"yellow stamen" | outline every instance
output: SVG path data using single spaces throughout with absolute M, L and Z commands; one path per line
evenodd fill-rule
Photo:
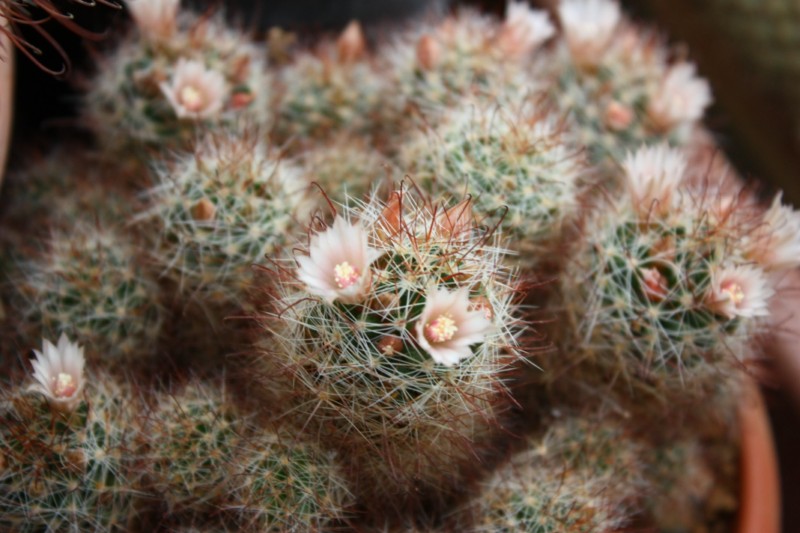
M 446 313 L 441 315 L 426 325 L 425 330 L 426 337 L 430 342 L 439 343 L 451 340 L 454 336 L 458 329 L 455 322 L 450 314 Z
M 60 398 L 64 398 L 72 396 L 77 388 L 74 378 L 69 374 L 63 373 L 59 373 L 57 377 L 54 378 L 54 383 L 53 392 L 56 397 Z
M 726 282 L 721 285 L 721 292 L 727 295 L 730 300 L 737 306 L 742 303 L 745 298 L 745 294 L 743 289 L 741 285 L 735 282 Z
M 361 273 L 346 261 L 338 264 L 334 267 L 334 278 L 338 287 L 342 289 L 345 289 L 355 284 L 359 280 Z
M 195 87 L 190 85 L 187 85 L 180 90 L 180 100 L 184 107 L 191 111 L 199 111 L 203 106 L 203 93 Z

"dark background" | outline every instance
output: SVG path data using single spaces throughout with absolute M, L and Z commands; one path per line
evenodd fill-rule
M 723 149 L 744 178 L 758 178 L 767 189 L 785 189 L 787 200 L 800 206 L 800 183 L 797 178 L 800 167 L 800 152 L 797 134 L 800 130 L 773 79 L 754 76 L 734 45 L 715 29 L 714 15 L 705 1 L 675 0 L 629 1 L 625 7 L 635 18 L 663 29 L 674 41 L 687 43 L 702 75 L 712 82 L 715 100 L 706 120 Z M 92 64 L 92 50 L 102 49 L 104 39 L 111 40 L 125 28 L 126 16 L 124 12 L 100 6 L 91 8 L 64 2 L 82 28 L 98 33 L 97 40 L 87 42 L 56 23 L 46 24 L 46 28 L 63 47 L 72 64 L 64 79 L 54 79 L 18 53 L 13 142 L 10 157 L 10 166 L 17 164 L 22 147 L 34 143 L 44 143 L 76 125 L 79 88 Z M 468 4 L 500 14 L 504 11 L 505 1 L 407 0 L 231 0 L 227 2 L 194 2 L 205 8 L 214 9 L 222 6 L 234 21 L 257 32 L 275 25 L 298 32 L 301 38 L 310 38 L 321 32 L 338 30 L 353 18 L 358 18 L 373 35 L 385 25 L 405 20 L 427 10 L 441 11 L 459 4 Z M 800 501 L 800 439 L 797 392 L 764 387 L 781 463 L 784 529 L 787 533 L 800 532 L 800 506 L 792 504 Z M 44 47 L 42 61 L 52 68 L 59 69 L 62 60 L 55 51 Z M 36 44 L 44 44 L 29 28 L 22 33 Z

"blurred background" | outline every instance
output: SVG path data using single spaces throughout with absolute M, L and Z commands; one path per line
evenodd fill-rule
M 636 21 L 658 28 L 672 43 L 676 54 L 689 56 L 713 87 L 715 102 L 706 119 L 720 146 L 743 178 L 758 180 L 767 192 L 784 189 L 786 201 L 800 208 L 800 0 L 624 0 L 625 8 Z M 53 21 L 44 27 L 63 48 L 72 65 L 65 77 L 56 79 L 17 53 L 14 132 L 10 160 L 12 167 L 20 146 L 45 141 L 67 127 L 75 126 L 77 94 L 92 53 L 126 24 L 126 14 L 121 10 L 99 6 L 91 9 L 67 0 L 53 2 L 72 12 L 78 25 L 95 35 L 88 42 Z M 429 12 L 440 13 L 466 4 L 501 16 L 505 9 L 506 0 L 245 0 L 195 1 L 196 6 L 213 10 L 223 8 L 233 21 L 262 34 L 275 25 L 296 33 L 302 42 L 327 31 L 336 32 L 353 19 L 361 20 L 371 38 L 379 40 L 386 27 L 400 23 L 412 24 L 415 18 Z M 792 505 L 800 500 L 800 420 L 800 395 L 764 386 L 781 462 L 785 532 L 800 532 L 800 506 Z M 23 36 L 43 49 L 41 61 L 50 68 L 59 69 L 63 59 L 31 28 L 23 29 Z M 534 4 L 552 8 L 558 0 L 532 0 Z

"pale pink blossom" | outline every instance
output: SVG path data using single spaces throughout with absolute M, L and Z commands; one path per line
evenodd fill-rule
M 512 57 L 519 57 L 531 52 L 554 35 L 555 30 L 546 11 L 531 9 L 526 2 L 519 2 L 513 1 L 508 4 L 505 20 L 498 35 L 498 48 Z
M 367 231 L 359 224 L 351 224 L 343 218 L 337 216 L 330 228 L 313 236 L 310 243 L 308 256 L 298 256 L 298 279 L 305 284 L 308 291 L 330 302 L 338 300 L 347 303 L 356 303 L 362 300 L 371 283 L 371 274 L 370 265 L 381 255 L 381 251 L 371 248 L 368 243 L 369 239 Z
M 656 268 L 643 268 L 641 271 L 643 289 L 646 296 L 651 302 L 660 302 L 668 295 L 669 289 L 667 280 L 663 274 Z
M 128 0 L 127 6 L 140 32 L 145 38 L 158 41 L 163 41 L 172 37 L 177 29 L 177 16 L 180 0 Z
M 712 270 L 709 291 L 706 302 L 709 308 L 729 319 L 740 317 L 748 318 L 768 315 L 768 301 L 774 293 L 764 273 L 761 269 L 749 266 L 735 266 Z
M 620 7 L 617 2 L 610 0 L 562 0 L 558 7 L 558 11 L 567 44 L 574 62 L 580 66 L 592 66 L 598 64 L 608 48 L 621 17 Z
M 687 164 L 686 157 L 679 150 L 670 148 L 666 143 L 654 146 L 640 148 L 636 151 L 627 155 L 623 163 L 626 179 L 627 187 L 635 207 L 644 213 L 648 213 L 654 210 L 658 213 L 667 213 L 672 206 L 672 198 L 675 191 L 683 180 Z
M 427 297 L 424 308 L 415 326 L 418 343 L 432 358 L 435 362 L 448 366 L 452 366 L 472 355 L 470 346 L 483 341 L 491 326 L 491 321 L 487 319 L 485 310 L 478 309 L 472 310 L 467 287 L 450 292 L 446 289 L 438 289 Z
M 202 62 L 182 58 L 177 63 L 170 83 L 162 82 L 160 88 L 169 101 L 179 118 L 202 119 L 213 117 L 221 113 L 227 94 L 225 77 L 218 71 L 207 69 Z
M 764 213 L 761 225 L 757 229 L 749 240 L 751 244 L 749 245 L 748 256 L 758 263 L 768 271 L 784 271 L 800 266 L 800 213 L 787 206 L 781 205 L 781 194 L 777 194 L 770 208 Z
M 604 121 L 607 127 L 614 131 L 621 131 L 627 129 L 631 124 L 635 117 L 634 110 L 617 101 L 611 101 L 606 107 L 604 114 Z
M 85 359 L 82 347 L 75 343 L 70 342 L 66 334 L 62 334 L 56 346 L 47 340 L 43 340 L 43 352 L 33 350 L 37 358 L 31 361 L 34 370 L 33 377 L 37 382 L 29 388 L 44 395 L 53 409 L 63 412 L 70 412 L 80 403 L 80 396 L 85 383 L 84 374 Z
M 672 66 L 665 77 L 652 96 L 648 106 L 648 115 L 657 127 L 663 129 L 669 129 L 685 123 L 691 123 L 702 118 L 705 109 L 712 101 L 711 89 L 707 82 L 696 75 L 696 67 L 693 63 L 684 62 Z

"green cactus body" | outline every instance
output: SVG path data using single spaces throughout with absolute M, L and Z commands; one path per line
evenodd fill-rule
M 287 242 L 287 235 L 295 224 L 303 224 L 311 209 L 306 196 L 308 184 L 303 171 L 290 161 L 283 161 L 256 137 L 223 134 L 209 139 L 198 146 L 193 154 L 186 154 L 159 172 L 160 184 L 150 191 L 151 208 L 142 217 L 156 222 L 161 232 L 154 259 L 164 268 L 164 275 L 178 283 L 182 293 L 193 295 L 203 302 L 220 303 L 240 303 L 241 295 L 248 285 L 251 265 L 276 252 Z
M 59 229 L 52 235 L 48 246 L 37 255 L 19 264 L 17 273 L 10 275 L 16 294 L 10 299 L 14 314 L 26 322 L 21 326 L 20 331 L 34 330 L 37 338 L 43 330 L 46 336 L 56 337 L 63 332 L 74 332 L 92 346 L 91 352 L 103 359 L 142 355 L 152 348 L 158 336 L 162 322 L 162 310 L 159 303 L 160 289 L 148 271 L 138 262 L 136 245 L 129 236 L 118 231 L 80 222 L 68 232 Z
M 343 476 L 338 467 L 334 456 L 317 451 L 313 446 L 274 434 L 261 432 L 249 437 L 238 452 L 227 484 L 230 503 L 223 506 L 236 513 L 239 523 L 248 530 L 259 531 L 292 531 L 301 532 L 322 530 L 334 520 L 344 518 L 346 508 L 353 503 Z
M 416 497 L 409 490 L 450 492 L 459 469 L 471 463 L 475 444 L 493 433 L 493 422 L 506 404 L 505 375 L 518 359 L 515 340 L 517 324 L 514 302 L 514 275 L 499 262 L 501 252 L 495 239 L 489 239 L 474 228 L 472 219 L 458 206 L 436 216 L 430 206 L 415 203 L 410 194 L 394 193 L 388 206 L 376 200 L 362 206 L 346 209 L 345 217 L 359 220 L 380 257 L 370 266 L 371 283 L 360 301 L 347 303 L 311 297 L 302 284 L 287 280 L 277 285 L 279 314 L 264 317 L 265 326 L 273 333 L 260 361 L 269 380 L 264 386 L 274 395 L 282 376 L 291 378 L 286 391 L 300 424 L 320 425 L 336 435 L 331 444 L 345 449 L 341 460 L 357 463 L 358 488 L 371 498 L 384 499 L 390 506 L 403 504 L 390 499 L 400 494 L 399 500 Z M 453 367 L 438 363 L 418 342 L 420 316 L 437 291 L 467 290 L 476 315 L 491 316 L 492 329 L 469 349 L 468 357 Z M 321 235 L 322 247 L 329 238 Z
M 186 146 L 208 127 L 234 127 L 246 116 L 250 123 L 265 124 L 269 119 L 269 81 L 264 53 L 237 33 L 226 27 L 220 18 L 207 19 L 186 13 L 180 20 L 179 28 L 169 39 L 156 42 L 149 41 L 134 32 L 125 37 L 114 52 L 106 58 L 91 84 L 84 100 L 85 112 L 100 141 L 107 149 L 122 153 L 126 149 L 148 147 L 157 148 Z M 195 61 L 210 72 L 221 75 L 222 86 L 218 94 L 205 94 L 199 98 L 219 100 L 220 108 L 211 112 L 181 117 L 167 95 L 180 61 Z
M 530 265 L 541 259 L 541 252 L 559 240 L 564 224 L 575 212 L 579 179 L 586 171 L 577 149 L 572 152 L 555 117 L 534 113 L 530 104 L 516 109 L 476 104 L 465 101 L 460 108 L 454 108 L 434 131 L 420 133 L 401 149 L 402 168 L 410 172 L 417 182 L 455 197 L 467 193 L 473 197 L 473 209 L 478 217 L 489 220 L 502 217 L 501 228 L 512 240 L 513 248 L 520 253 L 520 262 Z
M 88 393 L 73 413 L 63 415 L 51 411 L 46 402 L 33 394 L 12 394 L 6 397 L 0 407 L 0 527 L 23 532 L 54 531 L 128 531 L 129 523 L 135 514 L 132 502 L 137 494 L 132 488 L 130 447 L 135 429 L 132 423 L 131 405 L 122 391 L 108 375 L 93 375 L 89 380 Z

